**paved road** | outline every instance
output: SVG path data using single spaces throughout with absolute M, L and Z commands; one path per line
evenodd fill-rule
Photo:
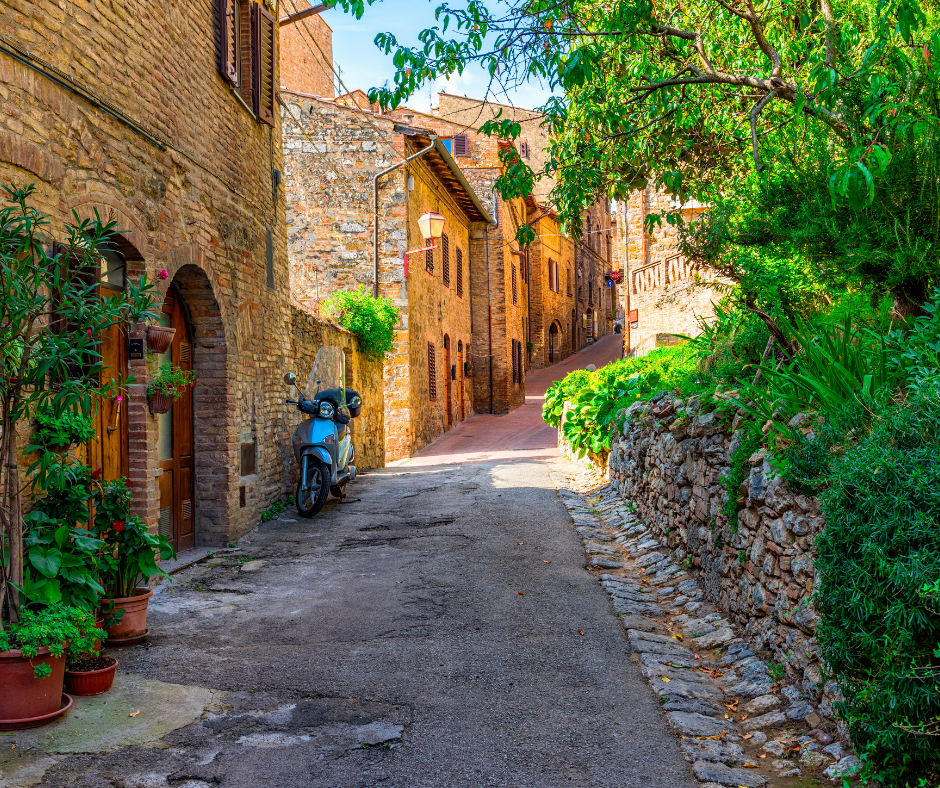
M 43 785 L 79 788 L 178 788 L 265 786 L 317 788 L 607 787 L 688 788 L 696 784 L 658 705 L 631 658 L 627 641 L 602 589 L 587 571 L 580 541 L 549 477 L 546 457 L 555 457 L 552 434 L 538 425 L 539 397 L 511 416 L 473 418 L 413 460 L 361 476 L 344 504 L 332 503 L 311 522 L 286 513 L 240 542 L 238 552 L 181 572 L 172 587 L 152 599 L 152 645 L 122 651 L 121 669 L 147 678 L 224 690 L 223 704 L 199 721 L 167 735 L 155 746 L 127 747 L 107 755 L 74 755 L 47 771 Z M 617 354 L 615 342 L 605 341 L 568 363 L 569 367 Z M 530 388 L 552 379 L 551 371 L 530 375 Z

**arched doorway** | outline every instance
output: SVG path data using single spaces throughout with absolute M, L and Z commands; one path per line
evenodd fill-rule
M 553 322 L 550 327 L 548 338 L 548 349 L 549 363 L 555 363 L 559 357 L 559 340 L 560 334 L 557 322 Z
M 451 344 L 449 335 L 444 335 L 444 345 L 445 357 L 444 361 L 445 383 L 445 411 L 446 425 L 445 429 L 449 430 L 453 424 L 452 399 L 452 379 L 451 368 L 452 364 L 451 353 Z
M 178 552 L 195 546 L 195 463 L 193 391 L 189 389 L 174 404 L 168 413 L 158 415 L 157 463 L 162 472 L 158 480 L 159 502 L 159 530 Z M 193 370 L 193 351 L 192 332 L 178 288 L 173 283 L 168 290 L 160 316 L 163 324 L 176 329 L 173 342 L 166 352 L 156 357 L 156 363 L 161 365 L 169 363 L 184 370 Z
M 577 342 L 578 331 L 576 310 L 572 308 L 571 317 L 571 333 L 570 337 L 571 343 L 571 353 L 574 353 L 578 351 Z
M 458 411 L 458 418 L 460 422 L 466 418 L 465 414 L 464 397 L 464 382 L 463 378 L 464 370 L 464 350 L 462 340 L 459 340 L 457 351 L 457 373 Z

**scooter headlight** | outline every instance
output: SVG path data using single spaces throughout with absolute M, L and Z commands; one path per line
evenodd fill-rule
M 333 418 L 335 410 L 332 404 L 328 402 L 322 402 L 319 407 L 319 417 L 329 419 Z

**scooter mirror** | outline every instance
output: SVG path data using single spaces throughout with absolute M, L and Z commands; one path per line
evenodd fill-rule
M 290 386 L 296 386 L 296 375 L 292 372 L 288 372 L 283 378 L 285 385 Z
M 361 397 L 357 396 L 352 398 L 351 403 L 348 403 L 350 407 L 355 408 L 361 406 L 362 402 Z

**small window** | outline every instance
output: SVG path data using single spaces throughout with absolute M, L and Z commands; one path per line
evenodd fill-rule
M 449 240 L 447 235 L 443 233 L 441 240 L 442 262 L 442 280 L 445 287 L 450 287 L 450 274 L 449 251 Z
M 528 159 L 530 155 L 530 151 L 528 141 L 523 139 L 524 140 L 520 140 L 519 147 L 520 155 L 524 158 Z
M 452 139 L 442 139 L 441 141 L 444 146 L 449 153 L 452 153 Z
M 456 250 L 456 263 L 457 267 L 456 276 L 456 292 L 458 297 L 463 297 L 463 257 L 462 250 L 458 247 Z
M 511 273 L 511 282 L 512 302 L 515 306 L 517 303 L 517 275 L 516 266 L 513 262 Z
M 428 248 L 426 252 L 426 272 L 433 274 L 434 270 L 434 264 L 433 249 Z
M 428 342 L 428 388 L 430 401 L 436 401 L 436 353 L 434 343 Z
M 242 443 L 240 446 L 241 452 L 240 475 L 245 476 L 254 475 L 256 472 L 256 441 L 249 443 Z
M 468 138 L 466 134 L 460 134 L 453 137 L 453 146 L 452 154 L 456 157 L 465 157 L 469 155 L 469 149 Z
M 566 292 L 567 296 L 572 296 L 571 279 L 571 273 L 570 269 L 566 269 Z

